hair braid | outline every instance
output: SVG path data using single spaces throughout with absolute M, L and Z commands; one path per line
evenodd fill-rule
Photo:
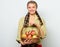
M 29 13 L 27 13 L 27 15 L 25 17 L 24 21 L 24 25 L 22 26 L 27 27 L 29 23 Z M 42 20 L 37 11 L 35 12 L 41 24 L 39 25 L 43 25 L 43 24 Z
M 41 24 L 42 26 L 43 24 L 42 20 L 37 11 L 35 12 Z
M 29 13 L 27 13 L 27 15 L 25 17 L 24 21 L 24 25 L 22 26 L 27 27 L 28 26 L 29 20 Z

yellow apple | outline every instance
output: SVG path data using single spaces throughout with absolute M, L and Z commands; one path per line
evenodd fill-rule
M 22 38 L 27 38 L 26 34 L 22 34 Z
M 37 35 L 33 35 L 32 38 L 37 38 Z

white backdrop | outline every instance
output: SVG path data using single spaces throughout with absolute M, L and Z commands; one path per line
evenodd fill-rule
M 26 6 L 26 4 L 28 0 L 0 0 L 0 47 L 20 47 L 20 44 L 17 43 L 16 40 L 18 25 L 18 21 L 21 17 L 26 15 L 27 11 Z M 39 14 L 43 17 L 46 23 L 47 33 L 47 37 L 42 41 L 43 47 L 60 47 L 60 20 L 59 22 L 60 18 L 60 0 L 36 0 L 36 1 L 38 4 L 39 5 L 38 10 Z

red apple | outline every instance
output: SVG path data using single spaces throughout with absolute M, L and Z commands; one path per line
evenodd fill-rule
M 27 32 L 24 33 L 28 36 L 30 34 Z
M 31 35 L 31 31 L 27 32 L 30 34 L 28 35 Z
M 34 30 L 32 30 L 31 32 L 31 36 L 32 35 L 36 34 Z
M 28 35 L 28 39 L 31 39 L 32 37 L 32 35 Z

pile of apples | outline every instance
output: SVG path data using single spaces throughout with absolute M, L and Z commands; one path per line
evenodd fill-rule
M 34 30 L 30 30 L 32 31 L 27 32 L 24 34 L 22 34 L 22 38 L 25 39 L 32 39 L 37 38 L 36 32 Z

